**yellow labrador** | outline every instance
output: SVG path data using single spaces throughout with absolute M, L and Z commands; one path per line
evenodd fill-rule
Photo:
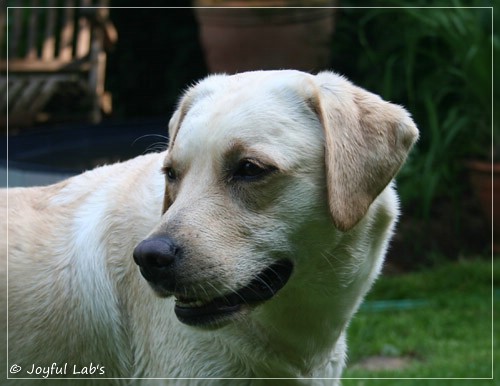
M 297 378 L 297 383 L 333 385 L 338 381 L 305 378 L 339 378 L 346 359 L 346 326 L 379 273 L 398 213 L 398 198 L 391 182 L 419 134 L 407 111 L 355 86 L 336 74 L 324 72 L 315 76 L 297 71 L 265 71 L 208 77 L 186 92 L 170 122 L 170 144 L 167 152 L 143 156 L 127 162 L 99 168 L 52 186 L 3 191 L 1 206 L 8 204 L 8 226 L 2 221 L 3 232 L 8 236 L 8 246 L 2 244 L 1 253 L 8 251 L 8 367 L 11 377 L 46 377 L 209 378 Z M 252 383 L 247 379 L 231 381 L 231 385 Z

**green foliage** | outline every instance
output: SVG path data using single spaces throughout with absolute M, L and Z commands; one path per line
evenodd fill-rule
M 461 8 L 466 2 L 457 0 L 448 5 L 453 8 L 417 8 L 429 4 L 425 1 L 402 2 L 398 1 L 385 1 L 388 6 L 411 6 L 404 8 L 344 9 L 340 17 L 335 39 L 334 63 L 360 84 L 394 102 L 404 105 L 412 114 L 421 132 L 421 138 L 406 167 L 400 175 L 400 192 L 404 202 L 411 204 L 414 214 L 423 218 L 429 218 L 431 207 L 439 197 L 456 201 L 462 187 L 455 184 L 460 178 L 464 159 L 478 156 L 484 158 L 490 157 L 492 149 L 492 51 L 498 52 L 499 44 L 498 36 L 492 36 L 492 8 Z M 498 101 L 498 86 L 493 97 Z M 360 42 L 358 46 L 352 44 L 353 38 Z

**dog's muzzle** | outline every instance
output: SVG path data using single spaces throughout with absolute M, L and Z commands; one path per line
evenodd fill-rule
M 287 283 L 293 271 L 293 263 L 287 259 L 278 260 L 260 272 L 245 286 L 235 291 L 207 300 L 203 300 L 178 292 L 175 277 L 175 262 L 182 254 L 182 250 L 170 237 L 163 237 L 155 237 L 142 241 L 134 250 L 134 259 L 144 277 L 160 296 L 174 294 L 176 298 L 175 313 L 179 320 L 186 324 L 194 326 L 202 326 L 217 327 L 222 325 L 243 308 L 257 305 L 274 297 Z

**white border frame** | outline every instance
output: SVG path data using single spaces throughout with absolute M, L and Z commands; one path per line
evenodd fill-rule
M 6 365 L 7 380 L 28 380 L 53 379 L 60 380 L 120 380 L 295 380 L 298 378 L 118 378 L 96 377 L 65 378 L 55 377 L 51 378 L 31 377 L 10 377 L 12 367 L 16 366 L 16 364 L 9 365 L 8 314 L 8 303 L 9 301 L 8 290 L 9 277 L 8 272 L 8 257 L 7 260 L 7 308 L 6 312 L 7 322 L 7 339 L 6 356 L 7 360 Z M 303 380 L 400 380 L 414 380 L 418 379 L 425 380 L 494 380 L 494 273 L 493 275 L 494 264 L 493 251 L 491 257 L 491 328 L 491 363 L 492 373 L 490 378 L 449 378 L 439 377 L 411 378 L 407 377 L 403 378 L 384 377 L 380 378 L 376 377 L 371 378 L 357 377 L 327 378 L 299 378 Z M 398 7 L 394 6 L 386 7 L 341 7 L 333 7 L 339 9 L 403 9 L 407 8 L 430 9 L 453 9 L 457 8 L 476 9 L 491 9 L 491 20 L 492 34 L 494 37 L 494 7 L 455 7 L 451 6 L 421 7 Z M 7 84 L 7 105 L 9 91 L 8 82 L 9 78 L 8 57 L 9 50 L 8 39 L 9 9 L 21 8 L 25 9 L 36 8 L 70 8 L 68 7 L 28 7 L 8 6 L 6 13 L 6 32 Z M 493 144 L 494 100 L 493 101 L 494 58 L 493 40 L 492 38 L 491 57 L 492 85 L 491 97 L 492 119 L 491 135 Z M 110 9 L 183 9 L 206 8 L 213 8 L 211 7 L 106 7 Z M 6 118 L 7 120 L 7 167 L 6 186 L 9 190 L 9 144 L 8 140 L 9 126 L 9 113 L 7 108 Z M 292 8 L 326 8 L 324 7 L 289 7 Z M 7 209 L 6 216 L 8 230 L 9 218 Z M 282 7 L 253 7 L 256 8 L 284 8 Z M 7 258 L 8 256 L 8 231 L 7 233 Z M 491 236 L 493 240 L 493 220 Z M 233 8 L 231 7 L 215 7 L 218 8 Z M 85 7 L 71 7 L 76 9 Z M 492 211 L 494 203 L 492 197 Z M 7 208 L 9 203 L 7 195 Z

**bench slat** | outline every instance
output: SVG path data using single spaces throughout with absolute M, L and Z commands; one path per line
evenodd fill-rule
M 55 39 L 56 35 L 55 31 L 56 15 L 57 10 L 53 8 L 46 8 L 47 16 L 47 21 L 45 31 L 45 35 L 42 50 L 42 59 L 46 61 L 53 59 L 55 55 L 55 46 L 56 42 Z M 48 7 L 55 7 L 55 0 L 49 0 Z
M 48 78 L 41 88 L 37 97 L 32 104 L 32 111 L 37 112 L 41 110 L 54 94 L 59 84 L 60 80 L 55 78 Z
M 26 59 L 35 59 L 37 56 L 37 42 L 38 22 L 39 16 L 41 12 L 40 8 L 32 8 L 30 11 L 28 27 L 28 35 L 26 55 Z M 36 7 L 38 6 L 38 0 L 33 0 L 33 6 Z
M 91 25 L 88 18 L 81 14 L 78 21 L 78 35 L 76 45 L 76 57 L 80 58 L 83 57 L 89 53 L 90 46 L 91 32 Z M 91 6 L 91 1 L 87 0 L 83 0 L 80 6 L 87 7 Z
M 64 22 L 63 27 L 61 33 L 60 42 L 59 59 L 68 61 L 71 60 L 72 56 L 73 47 L 72 47 L 74 32 L 74 8 L 72 8 L 74 4 L 72 0 L 67 0 L 68 8 L 65 9 L 64 16 Z
M 22 93 L 15 101 L 11 106 L 10 111 L 13 113 L 21 112 L 25 112 L 32 115 L 31 105 L 35 97 L 43 83 L 45 79 L 40 79 L 36 80 L 32 79 L 29 81 L 27 81 L 27 85 L 23 88 Z
M 26 86 L 27 82 L 25 79 L 20 79 L 16 81 L 13 79 L 9 79 L 8 100 L 9 109 L 10 111 L 10 107 L 14 104 L 14 102 L 19 96 L 25 86 Z
M 9 73 L 18 72 L 44 72 L 48 73 L 59 72 L 70 72 L 68 71 L 77 72 L 88 71 L 92 64 L 85 60 L 69 62 L 65 60 L 56 59 L 51 61 L 43 61 L 39 60 L 27 61 L 20 59 L 13 59 L 8 61 Z M 7 61 L 0 61 L 0 71 L 7 71 Z

